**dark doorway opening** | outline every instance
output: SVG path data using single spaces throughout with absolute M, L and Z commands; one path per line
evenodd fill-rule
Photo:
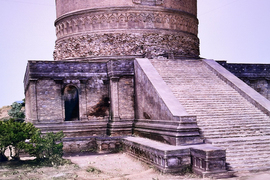
M 70 85 L 65 88 L 64 92 L 65 116 L 65 121 L 72 121 L 79 120 L 79 102 L 78 89 L 74 86 Z

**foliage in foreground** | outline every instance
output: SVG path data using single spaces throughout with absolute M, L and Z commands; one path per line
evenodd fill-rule
M 37 131 L 32 137 L 29 144 L 27 144 L 26 152 L 27 152 L 32 156 L 36 157 L 37 162 L 38 161 L 43 161 L 53 165 L 60 165 L 66 162 L 62 159 L 63 153 L 63 143 L 61 142 L 63 137 L 64 137 L 64 133 L 62 131 L 56 133 L 50 132 L 45 135 L 42 135 L 40 131 Z
M 26 144 L 25 141 L 33 136 L 35 132 L 39 130 L 33 125 L 34 124 L 17 121 L 13 120 L 15 119 L 10 119 L 7 121 L 1 121 L 0 124 L 0 141 L 1 153 L 0 151 L 1 156 L 3 156 L 6 149 L 9 148 L 10 150 L 10 157 L 13 159 L 19 159 L 19 154 L 22 150 L 26 148 Z
M 63 132 L 59 132 L 55 133 L 51 132 L 44 135 L 42 135 L 39 129 L 35 127 L 32 123 L 28 123 L 14 120 L 15 119 L 10 119 L 6 121 L 0 121 L 0 161 L 6 161 L 9 159 L 5 156 L 5 152 L 9 147 L 10 151 L 10 158 L 14 160 L 19 160 L 20 158 L 19 156 L 22 151 L 29 153 L 29 155 L 36 157 L 36 161 L 48 163 L 54 165 L 59 165 L 63 164 L 65 160 L 62 159 L 63 153 L 63 146 L 62 139 L 64 136 Z M 26 140 L 31 140 L 27 143 Z

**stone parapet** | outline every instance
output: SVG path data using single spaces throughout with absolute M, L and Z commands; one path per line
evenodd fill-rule
M 190 155 L 190 151 L 188 147 L 180 147 L 172 146 L 142 138 L 128 137 L 127 138 L 123 138 L 123 142 L 124 150 L 125 151 L 132 156 L 135 157 L 144 162 L 152 165 L 159 170 L 165 173 L 172 173 L 179 172 L 183 169 L 189 167 L 190 167 L 191 161 Z

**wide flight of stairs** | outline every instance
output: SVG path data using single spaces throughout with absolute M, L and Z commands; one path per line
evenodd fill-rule
M 232 170 L 240 171 L 261 170 L 270 169 L 270 117 L 265 114 L 248 101 L 229 85 L 219 78 L 216 74 L 212 72 L 202 60 L 150 60 L 153 65 L 170 88 L 175 96 L 185 108 L 189 115 L 197 115 L 197 122 L 202 134 L 207 139 L 205 141 L 227 149 L 227 162 Z

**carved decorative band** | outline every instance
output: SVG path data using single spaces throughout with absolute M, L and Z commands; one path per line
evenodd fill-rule
M 81 15 L 75 15 L 61 19 L 61 20 L 56 22 L 56 32 L 57 38 L 59 38 L 78 33 L 85 32 L 94 32 L 102 30 L 121 29 L 119 30 L 128 29 L 162 29 L 178 31 L 184 31 L 192 34 L 197 35 L 198 31 L 198 21 L 196 17 L 190 16 L 184 13 L 183 14 L 177 13 L 159 12 L 139 11 L 141 12 L 130 12 L 120 13 L 122 12 L 114 13 L 102 13 L 104 14 L 96 13 L 88 13 Z
M 189 34 L 185 33 L 171 34 L 143 33 L 107 33 L 103 34 L 91 34 L 74 36 L 60 39 L 56 42 L 54 54 L 54 60 L 61 60 L 71 58 L 89 57 L 108 56 L 122 56 L 137 55 L 144 56 L 149 58 L 153 58 L 161 55 L 168 54 L 172 54 L 172 53 L 176 56 L 195 57 L 199 57 L 199 40 L 196 36 Z

